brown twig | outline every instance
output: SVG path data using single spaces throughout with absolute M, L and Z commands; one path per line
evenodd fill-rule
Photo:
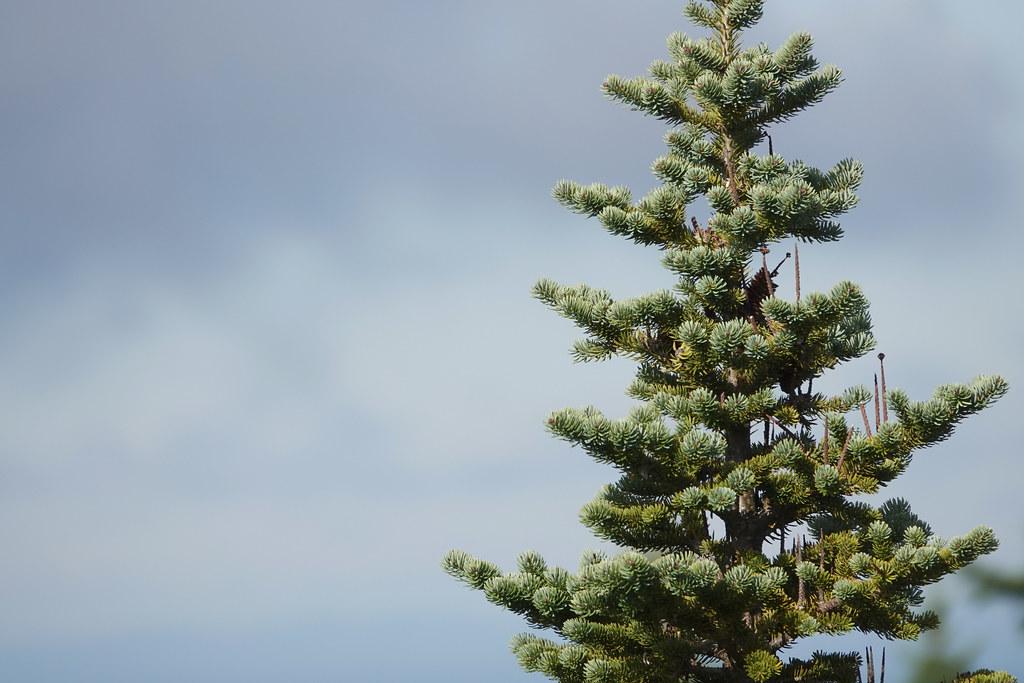
M 859 407 L 865 428 L 866 434 L 868 437 L 872 437 L 872 432 L 868 418 L 866 408 L 866 404 L 862 403 Z
M 773 424 L 777 426 L 781 429 L 788 435 L 793 438 L 797 438 L 795 434 L 784 425 L 774 416 L 769 416 L 769 418 Z
M 881 385 L 882 415 L 883 422 L 888 422 L 887 398 L 886 395 L 887 391 L 884 365 L 885 353 L 879 353 L 878 358 L 880 363 Z
M 847 452 L 850 441 L 853 433 L 852 430 L 847 432 L 846 438 L 842 447 L 837 465 L 837 471 L 842 471 L 843 466 Z
M 817 605 L 818 610 L 822 613 L 829 613 L 839 608 L 842 604 L 836 597 L 828 600 L 824 599 L 824 590 L 819 591 L 819 601 Z
M 881 421 L 880 412 L 879 382 L 877 373 L 876 373 L 874 379 L 874 402 L 875 424 L 875 429 L 878 429 Z
M 785 263 L 792 255 L 790 252 L 787 252 L 782 260 L 771 270 L 770 275 L 771 277 L 775 277 L 779 272 L 781 268 Z
M 800 269 L 799 250 L 798 243 L 794 243 L 794 256 L 795 278 L 795 290 L 796 302 L 799 304 L 801 296 L 801 276 Z

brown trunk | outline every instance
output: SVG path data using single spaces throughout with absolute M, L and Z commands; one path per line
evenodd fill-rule
M 738 495 L 736 514 L 730 515 L 725 519 L 727 535 L 736 550 L 748 550 L 761 551 L 764 539 L 764 523 L 758 517 L 758 502 L 754 492 L 743 492 Z M 749 425 L 726 431 L 727 452 L 726 457 L 730 463 L 741 463 L 750 458 L 752 454 Z

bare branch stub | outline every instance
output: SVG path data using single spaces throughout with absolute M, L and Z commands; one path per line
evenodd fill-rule
M 887 392 L 886 385 L 885 369 L 884 364 L 885 354 L 880 352 L 878 356 L 880 367 L 881 383 L 882 421 L 887 423 L 889 419 L 888 416 L 887 400 L 886 393 Z

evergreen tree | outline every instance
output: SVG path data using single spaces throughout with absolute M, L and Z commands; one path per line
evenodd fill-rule
M 770 245 L 786 241 L 833 242 L 843 235 L 836 218 L 856 205 L 862 165 L 849 158 L 824 171 L 771 153 L 768 129 L 818 102 L 841 83 L 840 70 L 814 60 L 811 36 L 799 32 L 774 51 L 764 44 L 742 49 L 739 35 L 762 17 L 763 0 L 689 1 L 684 14 L 710 34 L 697 40 L 677 33 L 667 39 L 671 60 L 654 62 L 648 78 L 607 78 L 606 95 L 668 123 L 667 153 L 652 164 L 661 185 L 636 202 L 626 188 L 561 181 L 553 196 L 571 211 L 597 218 L 609 232 L 663 250 L 665 267 L 679 278 L 675 288 L 617 302 L 605 290 L 539 281 L 534 296 L 577 324 L 587 335 L 572 348 L 578 362 L 626 356 L 639 364 L 628 392 L 639 404 L 624 420 L 609 419 L 593 408 L 559 410 L 548 419 L 549 430 L 622 474 L 583 509 L 580 518 L 598 536 L 626 549 L 619 555 L 586 554 L 576 574 L 553 566 L 533 551 L 520 556 L 517 571 L 507 573 L 462 551 L 451 551 L 443 562 L 446 571 L 557 639 L 524 633 L 512 642 L 522 667 L 564 682 L 857 681 L 858 654 L 816 652 L 809 660 L 779 658 L 798 638 L 858 630 L 887 638 L 910 639 L 938 625 L 934 613 L 922 609 L 922 588 L 997 548 L 997 540 L 987 526 L 943 541 L 899 499 L 874 507 L 856 499 L 876 492 L 906 470 L 915 451 L 948 438 L 957 423 L 1004 395 L 1008 385 L 998 376 L 939 387 L 932 398 L 918 403 L 899 390 L 874 389 L 858 385 L 836 396 L 814 392 L 813 381 L 839 363 L 863 356 L 874 348 L 867 300 L 857 286 L 846 281 L 823 293 L 779 295 L 778 268 L 770 271 L 765 256 Z M 685 209 L 703 195 L 712 213 L 703 223 Z M 985 673 L 979 681 L 1013 680 Z

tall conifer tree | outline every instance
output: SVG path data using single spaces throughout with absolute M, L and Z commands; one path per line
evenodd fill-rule
M 513 650 L 524 668 L 564 683 L 743 681 L 857 681 L 858 655 L 819 652 L 808 660 L 784 659 L 784 651 L 800 637 L 861 631 L 906 640 L 938 625 L 934 614 L 922 609 L 922 589 L 998 546 L 989 527 L 943 541 L 898 498 L 875 508 L 857 497 L 875 493 L 907 469 L 915 452 L 950 437 L 957 422 L 989 405 L 1008 389 L 999 376 L 939 387 L 931 399 L 917 403 L 898 390 L 875 387 L 855 386 L 836 396 L 815 392 L 812 382 L 837 364 L 866 355 L 875 347 L 866 298 L 855 284 L 843 281 L 826 293 L 782 295 L 778 268 L 770 269 L 765 254 L 774 243 L 837 241 L 843 233 L 835 218 L 855 206 L 863 167 L 850 158 L 825 171 L 770 153 L 769 128 L 818 102 L 841 83 L 840 70 L 815 61 L 810 35 L 798 32 L 777 49 L 740 46 L 741 33 L 762 18 L 763 0 L 713 0 L 686 4 L 685 15 L 709 34 L 695 39 L 676 33 L 668 38 L 670 60 L 653 62 L 647 78 L 608 77 L 603 86 L 607 96 L 668 123 L 667 153 L 652 164 L 661 185 L 636 202 L 625 188 L 561 181 L 552 193 L 569 210 L 595 218 L 611 233 L 664 250 L 663 265 L 678 278 L 675 288 L 621 301 L 594 287 L 539 281 L 533 294 L 586 332 L 572 350 L 579 362 L 626 356 L 639 364 L 628 393 L 640 403 L 624 420 L 609 419 L 593 408 L 559 410 L 548 419 L 548 429 L 622 474 L 582 509 L 581 520 L 599 536 L 625 549 L 620 555 L 586 554 L 576 574 L 547 564 L 538 553 L 523 553 L 513 573 L 457 550 L 443 560 L 446 571 L 558 639 L 525 634 L 514 639 Z M 706 196 L 711 216 L 687 216 L 687 206 Z M 978 681 L 1012 681 L 1003 674 L 982 674 Z

